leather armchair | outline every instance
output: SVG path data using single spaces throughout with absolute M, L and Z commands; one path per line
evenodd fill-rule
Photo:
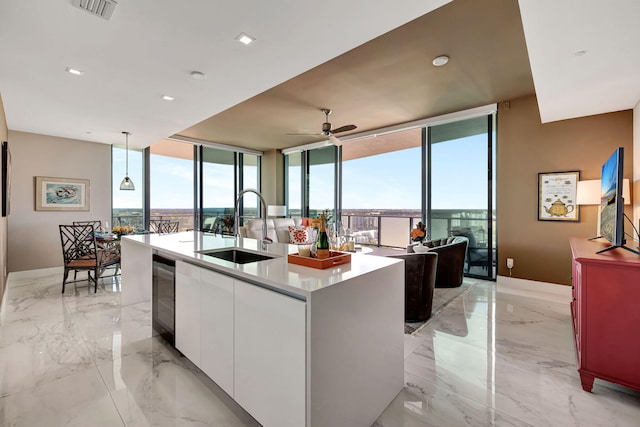
M 438 256 L 435 252 L 422 253 L 390 255 L 390 257 L 404 260 L 405 268 L 405 321 L 425 321 L 431 317 L 434 289 L 435 285 Z
M 465 270 L 468 273 L 472 267 L 476 266 L 484 269 L 485 271 L 489 266 L 489 250 L 486 246 L 482 248 L 477 242 L 474 234 L 470 228 L 465 227 L 463 228 L 458 228 L 451 231 L 453 235 L 464 236 L 469 240 L 468 246 L 467 263 Z M 493 260 L 495 263 L 495 253 L 493 253 Z
M 432 240 L 423 242 L 423 246 L 427 247 L 427 252 L 422 253 L 434 252 L 439 254 L 435 288 L 446 288 L 457 287 L 462 284 L 464 276 L 465 260 L 467 252 L 468 238 L 461 236 L 454 236 L 448 238 Z M 414 253 L 414 247 L 418 244 L 414 244 L 407 247 L 407 253 Z

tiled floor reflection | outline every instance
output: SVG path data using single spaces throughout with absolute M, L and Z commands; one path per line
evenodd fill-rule
M 415 335 L 405 337 L 405 389 L 378 419 L 376 427 L 407 426 L 640 426 L 640 393 L 597 379 L 592 394 L 582 390 L 576 368 L 568 302 L 556 302 L 497 292 L 495 283 L 479 281 L 477 285 L 452 303 Z
M 11 274 L 0 314 L 0 426 L 254 426 L 258 424 L 189 362 L 151 333 L 150 308 L 147 303 L 120 307 L 119 278 L 104 279 L 96 293 L 81 284 L 68 286 L 65 295 L 61 294 L 61 272 L 53 269 Z M 576 370 L 568 304 L 496 292 L 495 283 L 479 281 L 471 290 L 455 300 L 414 335 L 405 335 L 405 387 L 374 424 L 379 427 L 423 426 L 638 426 L 640 418 L 640 393 L 597 380 L 592 394 L 582 391 Z

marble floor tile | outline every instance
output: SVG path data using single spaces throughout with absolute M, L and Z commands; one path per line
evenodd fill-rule
M 255 426 L 260 425 L 190 362 L 152 332 L 150 303 L 143 303 L 122 307 L 120 303 L 120 278 L 101 278 L 97 293 L 86 283 L 68 284 L 65 294 L 61 293 L 61 268 L 10 274 L 5 297 L 0 308 L 0 425 L 15 426 Z M 577 372 L 568 303 L 498 292 L 494 283 L 474 279 L 477 283 L 450 303 L 415 333 L 404 337 L 405 365 L 405 387 L 375 422 L 375 427 L 428 426 L 638 426 L 640 417 L 640 392 L 596 379 L 592 394 L 582 390 Z
M 416 426 L 432 427 L 495 426 L 508 426 L 531 427 L 532 425 L 484 405 L 442 388 L 422 378 L 413 376 L 407 375 L 405 388 L 379 418 L 374 425 L 375 427 Z
M 63 310 L 59 316 L 35 316 L 6 323 L 0 329 L 0 397 L 23 391 L 42 384 L 94 367 L 95 365 L 90 353 L 76 327 L 68 318 L 68 313 Z
M 566 304 L 539 300 L 518 296 L 497 294 L 489 288 L 490 293 L 482 289 L 475 289 L 457 300 L 419 331 L 416 338 L 421 343 L 412 345 L 413 351 L 405 357 L 406 391 L 411 388 L 410 382 L 419 379 L 449 393 L 464 397 L 497 413 L 517 419 L 526 424 L 546 426 L 565 425 L 609 425 L 634 426 L 640 418 L 640 393 L 602 381 L 596 380 L 593 394 L 582 391 L 576 369 L 570 318 Z
M 32 389 L 19 392 L 0 398 L 0 425 L 16 427 L 51 426 L 98 427 L 112 427 L 125 425 L 116 409 L 100 375 L 96 369 L 72 374 Z
M 105 308 L 96 306 L 90 308 L 84 307 L 71 314 L 73 321 L 82 337 L 87 348 L 96 364 L 117 359 L 136 352 L 136 344 L 154 336 L 151 321 L 151 306 L 149 302 L 145 302 L 122 307 L 117 306 Z
M 111 363 L 102 364 L 98 368 L 127 426 L 171 426 L 184 424 L 198 426 L 260 426 L 256 422 L 216 385 L 176 351 L 168 346 L 159 338 L 152 338 L 148 340 L 147 352 L 141 352 L 129 355 Z

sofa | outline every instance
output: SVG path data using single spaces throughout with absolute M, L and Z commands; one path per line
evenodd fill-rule
M 437 252 L 427 252 L 423 253 L 417 253 L 390 255 L 388 257 L 400 259 L 404 259 L 405 271 L 405 321 L 413 322 L 424 321 L 430 318 L 432 312 L 433 298 L 436 276 L 438 256 Z
M 461 285 L 464 277 L 465 261 L 468 245 L 468 239 L 463 236 L 452 236 L 447 238 L 430 240 L 412 244 L 407 247 L 407 253 L 422 252 L 434 252 L 438 253 L 438 261 L 435 288 L 446 288 L 457 287 Z
M 273 242 L 290 243 L 289 226 L 298 228 L 306 226 L 307 218 L 267 218 L 267 235 Z M 246 220 L 239 230 L 241 236 L 244 237 L 257 239 L 261 239 L 262 235 L 263 220 L 259 218 Z

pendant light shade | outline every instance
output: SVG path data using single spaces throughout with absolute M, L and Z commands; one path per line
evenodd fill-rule
M 125 135 L 126 139 L 126 165 L 125 176 L 120 185 L 120 190 L 135 190 L 135 187 L 133 181 L 129 178 L 128 173 L 128 137 L 130 134 L 130 132 L 123 131 L 122 133 Z

